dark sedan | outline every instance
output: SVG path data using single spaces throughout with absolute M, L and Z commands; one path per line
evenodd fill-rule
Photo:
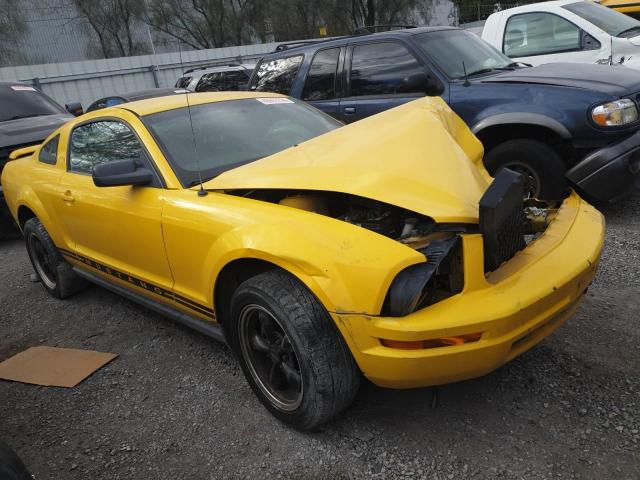
M 163 96 L 179 94 L 183 94 L 188 91 L 184 89 L 174 88 L 154 88 L 156 89 L 151 89 L 104 97 L 92 103 L 86 110 L 88 112 L 117 105 L 128 102 Z

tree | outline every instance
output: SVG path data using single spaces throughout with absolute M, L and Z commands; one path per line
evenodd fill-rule
M 135 55 L 148 53 L 146 41 L 141 41 L 136 35 L 136 26 L 142 25 L 140 21 L 144 13 L 144 4 L 137 0 L 73 0 L 73 3 L 81 16 L 85 18 L 96 36 L 99 44 L 100 51 L 105 58 Z
M 27 31 L 27 24 L 23 9 L 23 3 L 19 0 L 0 0 L 0 64 L 5 65 L 21 60 L 22 56 L 18 45 L 19 41 L 23 38 Z

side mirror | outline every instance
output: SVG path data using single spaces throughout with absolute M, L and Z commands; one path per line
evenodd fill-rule
M 78 102 L 71 102 L 73 103 L 66 104 L 65 107 L 68 112 L 75 116 L 79 116 L 83 114 L 84 113 L 82 105 Z
M 439 79 L 432 75 L 428 75 L 426 81 L 424 85 L 425 89 L 426 96 L 441 96 L 444 92 L 444 87 L 442 83 Z
M 115 161 L 101 164 L 94 167 L 92 171 L 92 176 L 94 184 L 98 187 L 123 186 L 146 185 L 152 182 L 153 178 L 153 174 L 149 169 L 139 166 L 139 161 L 135 159 L 127 159 L 125 160 Z

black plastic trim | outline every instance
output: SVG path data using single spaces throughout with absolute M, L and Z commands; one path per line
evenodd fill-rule
M 89 258 L 67 250 L 59 248 L 57 249 L 65 256 L 80 262 L 96 270 L 124 281 L 126 281 L 139 288 L 141 288 L 161 297 L 171 299 L 190 309 L 215 320 L 215 314 L 213 309 L 193 301 L 164 288 L 145 281 L 101 263 Z
M 640 179 L 640 131 L 622 141 L 595 151 L 591 153 L 566 173 L 567 180 L 587 195 L 600 201 L 608 201 L 618 197 Z
M 192 317 L 182 312 L 160 303 L 122 287 L 109 282 L 98 276 L 77 267 L 73 267 L 74 271 L 80 276 L 87 280 L 124 297 L 156 312 L 186 326 L 223 343 L 227 343 L 220 325 L 207 322 L 203 320 Z

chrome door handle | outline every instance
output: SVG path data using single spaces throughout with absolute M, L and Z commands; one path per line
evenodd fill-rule
M 63 201 L 71 203 L 75 201 L 75 199 L 72 194 L 70 190 L 66 190 L 68 191 L 65 191 L 62 197 Z
M 345 107 L 344 109 L 344 113 L 347 114 L 355 114 L 356 112 L 356 108 L 354 107 Z

